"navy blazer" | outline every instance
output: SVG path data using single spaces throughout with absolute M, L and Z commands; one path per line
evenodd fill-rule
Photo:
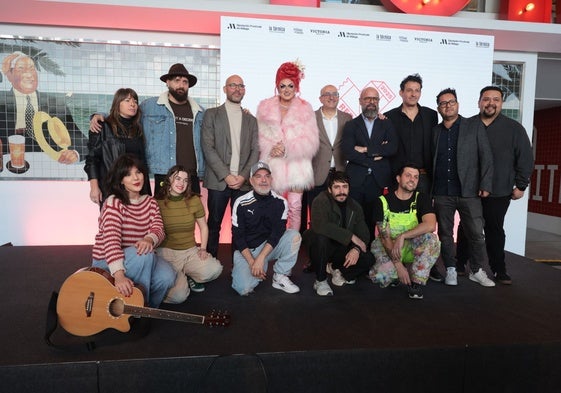
M 349 176 L 351 187 L 360 187 L 363 183 L 366 176 L 369 176 L 369 169 L 379 187 L 381 188 L 388 187 L 392 184 L 392 172 L 390 164 L 390 158 L 396 154 L 398 147 L 398 139 L 395 130 L 391 121 L 377 119 L 376 118 L 370 139 L 361 113 L 360 115 L 345 124 L 341 146 L 342 151 L 345 158 L 348 162 L 346 168 L 347 175 Z M 355 150 L 355 146 L 367 147 L 367 153 L 360 153 Z M 375 161 L 375 157 L 381 157 L 383 158 Z

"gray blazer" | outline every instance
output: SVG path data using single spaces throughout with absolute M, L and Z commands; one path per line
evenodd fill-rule
M 230 174 L 230 162 L 232 154 L 231 141 L 229 122 L 226 109 L 224 103 L 221 106 L 206 110 L 204 116 L 201 134 L 202 146 L 205 162 L 205 172 L 203 180 L 203 185 L 208 189 L 222 191 L 226 189 L 225 177 Z M 259 156 L 258 137 L 258 127 L 256 119 L 253 115 L 242 112 L 242 121 L 240 143 L 240 160 L 238 174 L 249 180 L 250 167 L 258 161 Z M 241 190 L 245 191 L 252 189 L 247 180 Z
M 460 117 L 460 126 L 457 145 L 457 167 L 461 188 L 462 197 L 466 198 L 473 197 L 477 197 L 479 190 L 484 190 L 492 193 L 493 169 L 493 157 L 487 134 L 482 122 L 477 119 Z M 433 161 L 433 172 L 436 177 L 436 163 L 439 137 L 444 128 L 443 124 L 441 123 L 433 128 L 433 141 L 432 145 Z
M 320 186 L 324 184 L 329 173 L 329 170 L 331 166 L 331 157 L 334 156 L 335 166 L 338 171 L 344 171 L 345 169 L 346 162 L 341 150 L 341 141 L 343 128 L 346 122 L 351 120 L 352 116 L 345 112 L 337 110 L 337 131 L 335 140 L 332 146 L 323 123 L 321 108 L 315 111 L 317 123 L 319 130 L 320 145 L 318 150 L 312 161 L 312 163 L 314 174 L 314 182 L 315 186 Z

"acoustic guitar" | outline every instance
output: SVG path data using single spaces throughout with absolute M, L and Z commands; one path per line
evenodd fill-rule
M 57 312 L 59 323 L 67 332 L 77 336 L 91 336 L 111 327 L 124 333 L 130 330 L 130 317 L 144 317 L 202 324 L 212 327 L 217 326 L 228 326 L 230 322 L 230 314 L 223 312 L 213 312 L 206 316 L 200 315 L 183 313 L 160 309 L 144 307 L 144 295 L 140 288 L 135 286 L 131 296 L 126 297 L 119 293 L 114 284 L 114 280 L 107 272 L 102 269 L 90 267 L 80 270 L 68 277 L 64 282 L 59 292 L 57 303 Z

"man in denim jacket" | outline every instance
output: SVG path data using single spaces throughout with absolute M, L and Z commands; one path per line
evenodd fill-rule
M 178 63 L 171 66 L 168 73 L 161 76 L 160 80 L 166 83 L 168 91 L 164 92 L 158 97 L 152 97 L 143 101 L 140 106 L 142 114 L 142 124 L 146 142 L 146 157 L 150 172 L 154 174 L 155 186 L 154 194 L 157 195 L 161 184 L 169 168 L 177 164 L 183 165 L 189 171 L 191 188 L 193 192 L 200 193 L 199 177 L 204 176 L 204 159 L 201 144 L 201 131 L 204 109 L 195 100 L 188 96 L 189 89 L 197 83 L 197 78 L 188 72 L 184 65 Z M 99 131 L 102 127 L 98 122 L 103 120 L 103 115 L 96 114 L 91 118 L 90 127 L 93 132 Z

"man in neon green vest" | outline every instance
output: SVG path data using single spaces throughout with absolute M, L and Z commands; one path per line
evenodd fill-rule
M 436 217 L 430 196 L 416 191 L 419 178 L 419 169 L 413 164 L 406 164 L 399 171 L 396 177 L 398 186 L 396 190 L 380 197 L 374 207 L 374 217 L 379 235 L 372 244 L 371 250 L 375 257 L 376 262 L 370 272 L 370 276 L 373 281 L 383 287 L 402 284 L 407 286 L 408 294 L 411 299 L 423 299 L 422 286 L 426 285 L 431 268 L 439 257 L 440 251 L 440 243 L 434 232 L 436 228 Z

